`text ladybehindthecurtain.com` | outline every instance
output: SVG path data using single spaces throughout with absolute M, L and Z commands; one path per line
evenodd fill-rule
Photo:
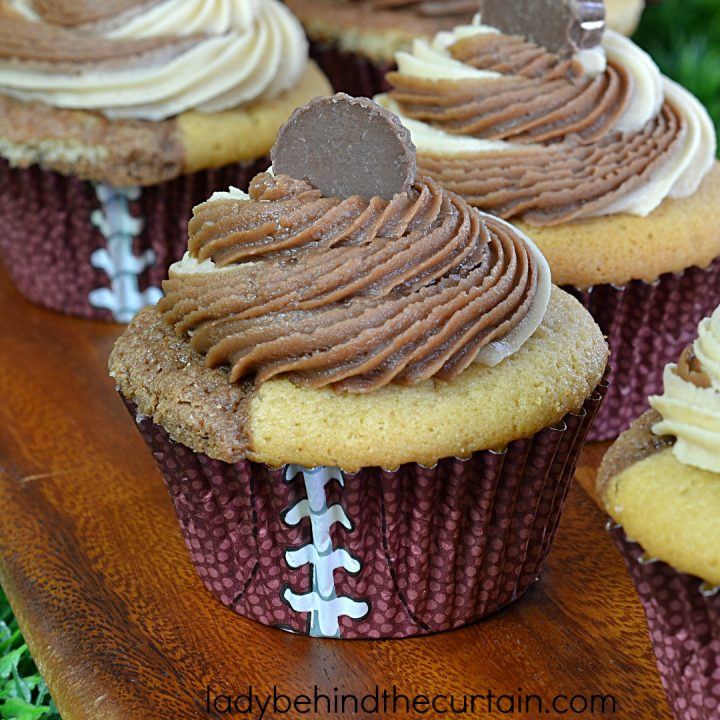
M 394 684 L 391 689 L 375 686 L 373 691 L 362 694 L 342 692 L 335 686 L 330 693 L 316 686 L 308 693 L 287 693 L 274 684 L 270 691 L 260 691 L 249 684 L 247 691 L 238 694 L 215 691 L 209 686 L 205 688 L 205 706 L 209 714 L 251 718 L 255 720 L 268 720 L 283 716 L 290 717 L 306 716 L 310 718 L 355 716 L 370 717 L 390 717 L 425 716 L 433 718 L 442 717 L 482 717 L 490 714 L 532 718 L 552 714 L 569 718 L 587 716 L 610 716 L 617 713 L 617 701 L 613 695 L 559 693 L 549 700 L 544 700 L 540 695 L 524 692 L 521 687 L 513 694 L 498 694 L 489 689 L 484 693 L 452 693 L 404 694 Z

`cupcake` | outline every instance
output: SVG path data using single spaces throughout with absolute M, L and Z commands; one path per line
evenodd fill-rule
M 601 465 L 597 481 L 597 496 L 617 525 L 612 529 L 643 601 L 662 681 L 677 720 L 711 720 L 720 716 L 720 307 L 700 323 L 698 339 L 682 353 L 677 364 L 669 364 L 664 371 L 664 394 L 649 398 L 651 407 L 610 448 Z
M 612 373 L 609 394 L 594 428 L 593 440 L 614 437 L 642 412 L 648 395 L 660 390 L 663 369 L 692 339 L 692 328 L 720 302 L 720 167 L 715 160 L 716 138 L 708 113 L 690 93 L 661 75 L 653 61 L 631 41 L 603 27 L 598 3 L 577 3 L 572 11 L 560 0 L 548 4 L 555 10 L 538 23 L 521 12 L 525 0 L 484 0 L 481 24 L 458 27 L 451 33 L 439 33 L 432 43 L 417 40 L 411 53 L 397 53 L 399 70 L 386 76 L 393 89 L 377 101 L 398 114 L 410 130 L 418 151 L 418 168 L 481 209 L 507 219 L 531 235 L 551 265 L 554 281 L 576 295 L 590 311 L 610 340 Z
M 395 52 L 410 50 L 415 38 L 430 40 L 437 32 L 470 22 L 480 6 L 480 0 L 286 0 L 287 4 L 302 22 L 311 43 L 310 52 L 331 81 L 335 89 L 358 95 L 372 96 L 387 89 L 383 75 L 395 66 Z M 628 35 L 635 29 L 644 5 L 643 0 L 607 0 L 605 7 L 609 26 Z
M 161 303 L 138 314 L 112 351 L 109 370 L 162 471 L 196 569 L 208 589 L 226 606 L 247 617 L 299 633 L 349 638 L 405 637 L 458 627 L 497 610 L 522 595 L 538 577 L 550 547 L 579 450 L 602 395 L 607 348 L 598 328 L 577 300 L 551 285 L 548 266 L 532 242 L 506 222 L 481 213 L 428 178 L 416 177 L 414 151 L 397 119 L 370 101 L 337 94 L 299 109 L 281 130 L 272 154 L 274 172 L 257 175 L 246 194 L 234 189 L 216 194 L 193 210 L 187 256 L 171 268 Z
M 123 0 L 119 2 L 90 3 L 77 1 L 0 0 L 0 258 L 19 289 L 32 301 L 62 312 L 92 318 L 126 322 L 140 307 L 156 302 L 169 265 L 183 255 L 191 209 L 219 185 L 246 187 L 252 177 L 270 163 L 267 156 L 278 129 L 295 107 L 330 90 L 326 78 L 307 58 L 307 44 L 300 24 L 278 0 Z

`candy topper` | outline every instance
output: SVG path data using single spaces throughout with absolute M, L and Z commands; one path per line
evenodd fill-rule
M 416 168 L 415 149 L 408 131 L 393 114 L 366 98 L 355 98 L 339 92 L 335 96 L 318 98 L 296 110 L 280 130 L 271 154 L 274 171 L 307 181 L 328 197 L 347 197 L 358 195 L 366 199 L 377 196 L 390 200 L 395 194 L 408 191 L 414 185 Z
M 603 0 L 481 0 L 480 9 L 482 23 L 496 28 L 508 35 L 519 35 L 559 55 L 569 55 L 579 49 L 591 48 L 600 44 L 605 27 L 605 9 Z

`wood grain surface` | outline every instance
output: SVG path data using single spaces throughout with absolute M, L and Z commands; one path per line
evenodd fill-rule
M 557 695 L 614 695 L 617 711 L 565 714 L 510 711 L 507 700 L 501 712 L 449 713 L 442 717 L 524 718 L 583 717 L 671 720 L 654 662 L 641 606 L 597 507 L 579 487 L 573 488 L 545 576 L 520 602 L 474 626 L 421 639 L 394 641 L 341 641 L 309 639 L 252 623 L 224 608 L 204 588 L 191 565 L 158 471 L 106 374 L 106 357 L 121 328 L 64 317 L 26 304 L 0 272 L 0 392 L 0 577 L 33 653 L 65 720 L 122 720 L 262 717 L 257 703 L 250 714 L 242 700 L 231 715 L 219 695 L 268 694 L 326 694 L 332 702 L 341 695 L 396 691 L 405 695 L 454 695 L 459 708 L 464 695 L 534 693 L 548 702 Z M 265 711 L 264 717 L 436 717 L 421 703 L 417 712 L 407 712 L 403 699 L 385 712 L 354 712 L 348 699 L 345 713 L 326 712 L 322 698 L 317 713 L 301 703 L 297 712 Z M 599 455 L 597 447 L 584 456 L 582 473 L 590 477 Z

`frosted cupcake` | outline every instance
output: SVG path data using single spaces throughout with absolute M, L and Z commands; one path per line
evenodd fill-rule
M 169 264 L 183 256 L 190 209 L 219 185 L 246 187 L 250 179 L 269 162 L 267 155 L 278 129 L 295 107 L 329 90 L 325 77 L 307 58 L 307 44 L 300 26 L 283 4 L 270 0 L 121 0 L 111 3 L 10 0 L 0 4 L 0 254 L 17 287 L 31 300 L 60 311 L 88 317 L 126 321 L 142 306 L 156 301 Z
M 613 444 L 604 459 L 598 476 L 597 494 L 608 513 L 618 524 L 614 532 L 643 601 L 665 690 L 677 720 L 711 720 L 720 714 L 720 308 L 700 323 L 698 339 L 682 354 L 678 363 L 668 365 L 664 373 L 664 394 L 650 398 L 651 409 L 643 415 Z
M 256 176 L 247 195 L 235 190 L 216 194 L 194 210 L 187 257 L 172 267 L 160 305 L 141 311 L 115 346 L 109 367 L 163 473 L 198 574 L 220 601 L 244 616 L 296 632 L 339 637 L 403 637 L 454 628 L 482 617 L 517 599 L 532 585 L 544 565 L 579 450 L 601 397 L 607 349 L 599 329 L 576 300 L 551 285 L 548 266 L 533 244 L 505 221 L 481 214 L 428 178 L 415 178 L 414 152 L 396 118 L 368 101 L 340 95 L 300 108 L 281 131 L 273 153 L 274 173 Z
M 371 96 L 386 89 L 384 74 L 395 66 L 395 52 L 409 50 L 415 38 L 430 40 L 437 32 L 452 29 L 457 25 L 469 23 L 480 6 L 479 0 L 287 0 L 288 5 L 301 21 L 311 42 L 311 54 L 331 80 L 335 89 L 358 95 Z M 608 26 L 629 36 L 636 26 L 644 5 L 643 0 L 611 0 L 605 4 Z
M 720 203 L 720 167 L 715 160 L 716 134 L 706 111 L 692 95 L 660 74 L 652 60 L 628 39 L 603 27 L 597 3 L 581 3 L 571 12 L 558 0 L 542 23 L 529 21 L 521 1 L 485 0 L 482 18 L 487 24 L 464 26 L 437 36 L 432 43 L 417 41 L 412 52 L 397 54 L 399 70 L 386 76 L 394 89 L 378 100 L 402 118 L 418 147 L 418 168 L 479 208 L 510 220 L 532 235 L 550 263 L 555 281 L 578 295 L 608 336 L 611 349 L 611 388 L 594 433 L 596 439 L 613 437 L 643 411 L 646 397 L 660 389 L 663 367 L 691 341 L 692 328 L 720 302 Z

